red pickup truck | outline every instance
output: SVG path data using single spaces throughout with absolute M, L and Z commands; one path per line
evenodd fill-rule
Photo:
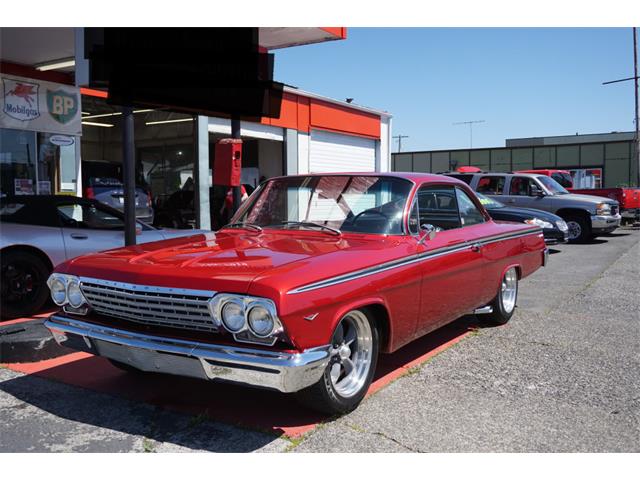
M 624 188 L 620 187 L 612 188 L 584 189 L 573 189 L 573 179 L 569 171 L 556 169 L 537 169 L 535 170 L 522 170 L 515 173 L 535 173 L 548 176 L 552 178 L 573 193 L 591 195 L 609 198 L 618 201 L 620 205 L 620 213 L 622 217 L 622 222 L 636 222 L 640 221 L 640 188 Z

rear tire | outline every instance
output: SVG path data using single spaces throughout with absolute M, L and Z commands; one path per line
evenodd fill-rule
M 493 309 L 492 313 L 483 315 L 488 322 L 494 325 L 504 325 L 509 321 L 515 312 L 518 290 L 518 276 L 516 268 L 514 267 L 506 271 L 501 280 L 499 290 L 496 296 L 490 305 Z
M 14 250 L 1 254 L 0 262 L 1 266 L 0 285 L 0 315 L 3 319 L 23 317 L 28 317 L 38 312 L 43 307 L 49 296 L 49 290 L 46 284 L 50 271 L 49 266 L 37 255 L 27 251 Z
M 342 319 L 332 337 L 333 354 L 320 380 L 315 384 L 296 393 L 298 400 L 306 406 L 317 411 L 331 415 L 347 413 L 355 409 L 364 398 L 372 381 L 376 368 L 379 345 L 379 335 L 370 313 L 365 310 L 353 310 L 346 314 Z
M 567 215 L 565 220 L 569 229 L 569 243 L 584 243 L 592 238 L 591 227 L 590 221 L 585 218 L 585 217 L 577 215 Z

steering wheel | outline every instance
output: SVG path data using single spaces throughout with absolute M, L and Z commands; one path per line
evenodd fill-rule
M 365 214 L 374 214 L 382 217 L 386 220 L 388 221 L 390 220 L 389 216 L 388 216 L 380 211 L 376 210 L 365 210 L 355 215 L 351 221 L 351 225 L 355 225 L 358 219 Z

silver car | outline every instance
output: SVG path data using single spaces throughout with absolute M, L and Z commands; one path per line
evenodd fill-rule
M 1 265 L 0 286 L 0 318 L 9 318 L 29 316 L 41 309 L 48 297 L 46 281 L 54 267 L 65 260 L 81 255 L 124 246 L 124 214 L 95 200 L 63 195 L 29 196 L 4 197 L 0 204 L 0 261 Z M 137 225 L 137 244 L 208 232 L 200 230 L 181 230 L 157 229 L 138 220 Z

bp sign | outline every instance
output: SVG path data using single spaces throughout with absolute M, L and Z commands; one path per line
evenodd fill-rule
M 0 127 L 5 128 L 43 132 L 66 135 L 81 135 L 81 114 L 80 93 L 78 87 L 3 74 L 0 77 L 2 88 L 0 92 Z
M 52 118 L 62 124 L 66 124 L 73 120 L 78 111 L 78 106 L 79 102 L 77 93 L 69 92 L 63 89 L 59 89 L 55 91 L 47 90 L 46 94 L 48 110 Z

